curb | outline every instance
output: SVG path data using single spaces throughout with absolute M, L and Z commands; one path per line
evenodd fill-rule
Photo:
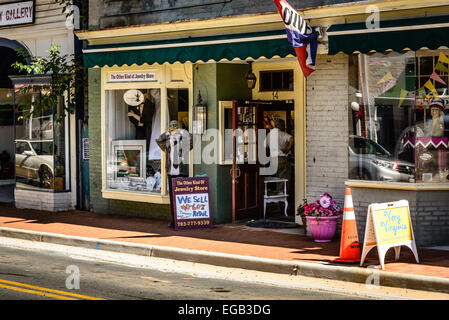
M 449 294 L 449 279 L 444 278 L 404 274 L 365 268 L 340 266 L 332 264 L 327 264 L 287 261 L 205 251 L 162 246 L 128 243 L 110 240 L 103 240 L 91 238 L 25 230 L 12 228 L 0 227 L 0 236 L 25 240 L 100 250 L 104 251 L 117 252 L 149 257 L 170 259 L 218 266 L 244 269 L 256 271 L 313 277 L 332 280 L 347 281 L 362 284 L 366 283 L 372 284 L 366 280 L 377 278 L 379 285 L 407 289 L 427 291 Z

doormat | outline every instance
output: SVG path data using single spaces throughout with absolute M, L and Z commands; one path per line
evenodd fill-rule
M 246 226 L 250 227 L 259 228 L 271 228 L 275 229 L 284 228 L 298 228 L 301 226 L 295 223 L 291 222 L 288 222 L 278 221 L 259 219 L 261 220 L 252 220 L 247 223 Z

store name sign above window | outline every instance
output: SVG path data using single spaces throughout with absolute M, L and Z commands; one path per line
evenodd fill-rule
M 154 72 L 122 72 L 120 73 L 109 73 L 109 77 L 108 82 L 132 82 L 151 81 L 156 81 L 156 73 Z
M 34 8 L 35 6 L 34 1 L 24 1 L 20 2 L 10 3 L 0 5 L 0 27 L 26 24 L 30 24 L 34 23 L 34 18 L 35 12 Z

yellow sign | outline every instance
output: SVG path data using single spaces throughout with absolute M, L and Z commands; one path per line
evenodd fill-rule
M 378 244 L 382 245 L 402 242 L 404 241 L 413 240 L 410 221 L 409 216 L 408 207 L 397 207 L 395 208 L 378 210 L 374 212 L 376 224 L 376 228 L 378 232 Z
M 367 215 L 362 253 L 360 266 L 362 266 L 365 258 L 371 249 L 377 247 L 378 254 L 382 269 L 384 269 L 385 255 L 390 248 L 394 248 L 395 252 L 395 260 L 399 261 L 401 245 L 409 248 L 413 253 L 417 262 L 419 263 L 418 255 L 414 237 L 409 208 L 409 204 L 407 200 L 401 200 L 390 203 L 377 203 L 369 205 Z

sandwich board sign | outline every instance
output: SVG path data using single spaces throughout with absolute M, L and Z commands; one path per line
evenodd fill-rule
M 384 261 L 386 253 L 389 249 L 393 247 L 395 251 L 395 261 L 399 260 L 401 246 L 406 246 L 411 249 L 418 264 L 419 262 L 411 220 L 408 200 L 400 200 L 400 201 L 389 203 L 376 203 L 369 205 L 368 209 L 364 240 L 360 266 L 362 266 L 366 256 L 372 248 L 377 247 L 380 262 L 383 270 L 384 268 Z
M 209 179 L 206 175 L 205 177 L 188 177 L 172 178 L 172 197 L 174 220 L 174 226 L 175 230 L 213 228 L 209 202 L 210 196 Z

